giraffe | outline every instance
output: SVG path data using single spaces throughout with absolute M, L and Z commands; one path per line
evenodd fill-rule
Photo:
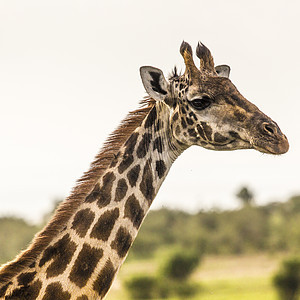
M 165 79 L 163 72 L 159 69 L 149 66 L 141 67 L 140 71 L 142 82 L 149 97 L 143 101 L 140 108 L 130 113 L 109 138 L 89 169 L 78 182 L 71 194 L 59 207 L 50 221 L 42 231 L 36 235 L 29 247 L 12 261 L 2 266 L 0 270 L 0 299 L 6 299 L 78 300 L 93 299 L 102 299 L 107 293 L 134 240 L 155 196 L 177 157 L 186 149 L 193 145 L 198 145 L 211 150 L 255 149 L 263 153 L 282 154 L 288 151 L 289 143 L 277 124 L 241 95 L 229 78 L 230 69 L 228 65 L 215 66 L 210 50 L 199 42 L 195 53 L 200 60 L 200 68 L 195 65 L 191 46 L 184 41 L 179 48 L 185 64 L 185 72 L 178 75 L 176 67 L 169 79 Z

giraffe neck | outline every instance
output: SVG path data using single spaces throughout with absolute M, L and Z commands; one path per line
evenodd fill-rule
M 124 261 L 129 249 L 137 235 L 140 226 L 149 209 L 151 204 L 175 159 L 182 153 L 184 147 L 171 138 L 169 121 L 170 115 L 170 110 L 165 104 L 157 103 L 151 110 L 139 127 L 129 136 L 127 140 L 116 153 L 110 164 L 96 183 L 91 191 L 62 230 L 29 268 L 18 276 L 8 290 L 12 294 L 20 290 L 20 278 L 26 277 L 28 289 L 35 290 L 37 299 L 52 299 L 53 295 L 64 295 L 66 299 L 96 299 L 103 298 L 108 291 L 115 276 Z

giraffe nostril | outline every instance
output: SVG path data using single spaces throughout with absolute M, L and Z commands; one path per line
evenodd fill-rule
M 263 126 L 263 130 L 269 134 L 273 135 L 275 134 L 277 130 L 276 129 L 272 124 L 268 123 L 264 123 Z

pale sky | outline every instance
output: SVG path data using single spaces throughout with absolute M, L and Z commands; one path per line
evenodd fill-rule
M 244 96 L 277 122 L 290 141 L 290 152 L 281 156 L 268 156 L 250 149 L 230 152 L 216 152 L 194 146 L 185 152 L 175 163 L 153 204 L 153 208 L 165 206 L 193 211 L 198 209 L 215 207 L 228 208 L 236 207 L 237 203 L 234 195 L 242 184 L 248 185 L 255 193 L 258 204 L 285 199 L 293 194 L 300 193 L 300 131 L 299 60 L 300 46 L 299 37 L 300 23 L 299 18 L 300 8 L 299 1 L 250 0 L 188 1 L 163 0 L 155 1 L 82 1 L 0 0 L 0 138 L 1 144 L 0 167 L 0 215 L 17 215 L 36 222 L 52 207 L 53 199 L 67 196 L 76 181 L 88 167 L 110 132 L 114 129 L 130 110 L 136 109 L 145 92 L 138 73 L 141 65 L 150 65 L 160 68 L 167 75 L 176 64 L 180 70 L 185 68 L 179 49 L 182 39 L 188 42 L 195 48 L 199 39 L 209 47 L 217 64 L 227 64 L 231 66 L 231 79 Z

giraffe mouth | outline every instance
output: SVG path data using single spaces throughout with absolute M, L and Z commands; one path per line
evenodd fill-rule
M 222 150 L 226 151 L 226 150 L 245 149 L 249 149 L 253 148 L 251 145 L 251 143 L 247 141 L 240 138 L 236 138 L 228 141 L 224 143 L 215 143 L 211 142 L 207 145 L 209 145 L 215 150 L 222 151 Z
M 253 148 L 263 153 L 275 155 L 279 155 L 283 154 L 287 152 L 289 148 L 289 144 L 287 140 L 281 143 L 267 144 L 261 143 L 253 144 Z
M 274 142 L 266 141 L 262 139 L 257 139 L 248 141 L 240 138 L 237 138 L 229 141 L 225 143 L 210 143 L 214 150 L 225 150 L 250 149 L 254 149 L 262 153 L 275 155 L 279 155 L 283 154 L 287 152 L 289 148 L 289 144 L 288 141 L 284 135 L 284 138 L 278 142 Z

